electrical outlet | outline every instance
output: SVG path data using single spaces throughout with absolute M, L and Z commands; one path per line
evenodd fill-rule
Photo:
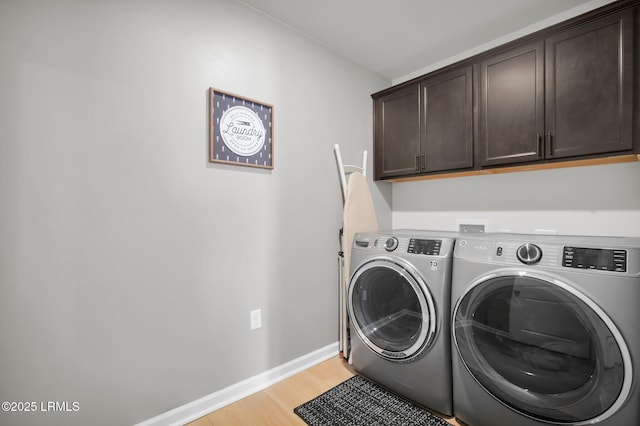
M 254 330 L 262 327 L 261 309 L 257 309 L 257 310 L 250 311 L 250 330 Z

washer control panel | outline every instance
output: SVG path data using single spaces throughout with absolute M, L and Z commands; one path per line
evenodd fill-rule
M 595 273 L 619 276 L 623 274 L 640 278 L 640 238 L 564 236 L 568 240 L 564 241 L 558 236 L 548 236 L 507 234 L 503 237 L 498 234 L 494 240 L 488 236 L 461 238 L 456 241 L 454 256 L 458 261 L 475 261 L 498 265 L 543 269 L 579 273 Z
M 527 243 L 522 245 L 517 249 L 516 254 L 517 258 L 523 263 L 529 265 L 538 263 L 542 257 L 542 251 L 538 245 Z
M 577 247 L 571 247 L 565 246 L 563 251 L 562 266 L 573 268 L 602 270 L 606 271 L 627 272 L 627 254 L 626 250 L 604 249 Z

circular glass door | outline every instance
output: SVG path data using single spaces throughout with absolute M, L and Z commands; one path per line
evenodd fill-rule
M 624 402 L 630 390 L 631 366 L 630 355 L 621 335 L 611 320 L 597 305 L 572 287 L 557 279 L 530 273 L 509 271 L 482 278 L 474 283 L 458 302 L 454 310 L 454 341 L 460 356 L 467 369 L 480 385 L 501 402 L 525 415 L 544 422 L 578 424 L 602 420 L 616 411 Z
M 366 345 L 381 356 L 393 360 L 408 360 L 417 356 L 432 342 L 436 327 L 434 304 L 426 285 L 414 268 L 399 259 L 382 257 L 368 262 L 359 267 L 352 277 L 349 288 L 348 306 L 354 330 Z

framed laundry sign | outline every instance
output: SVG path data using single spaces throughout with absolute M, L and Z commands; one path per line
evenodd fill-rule
M 225 163 L 246 166 L 273 169 L 273 150 L 274 146 L 273 135 L 273 106 L 268 104 L 212 88 L 210 88 L 210 162 Z

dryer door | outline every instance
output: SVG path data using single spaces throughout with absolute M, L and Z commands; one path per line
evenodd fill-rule
M 454 325 L 454 341 L 460 357 L 470 374 L 495 398 L 520 413 L 540 421 L 573 424 L 594 423 L 610 416 L 625 402 L 631 388 L 631 359 L 626 345 L 611 319 L 591 300 L 564 281 L 536 273 L 509 270 L 487 276 L 476 281 L 458 301 L 453 313 Z
M 434 302 L 425 282 L 411 265 L 400 259 L 385 257 L 378 257 L 362 265 L 354 272 L 349 287 L 348 306 L 353 328 L 361 340 L 371 349 L 384 358 L 397 361 L 407 361 L 421 354 L 432 342 L 436 329 L 436 319 Z

